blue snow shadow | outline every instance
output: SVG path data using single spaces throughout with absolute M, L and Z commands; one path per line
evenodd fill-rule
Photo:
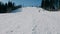
M 22 9 L 21 8 L 11 11 L 11 13 L 15 13 L 22 12 Z

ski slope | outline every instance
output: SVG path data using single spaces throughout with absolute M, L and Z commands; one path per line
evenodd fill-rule
M 0 14 L 0 34 L 60 34 L 60 12 L 59 11 L 57 12 L 50 12 L 45 10 L 41 8 L 31 7 L 25 7 L 17 10 L 16 9 L 14 14 L 14 10 L 12 13 Z

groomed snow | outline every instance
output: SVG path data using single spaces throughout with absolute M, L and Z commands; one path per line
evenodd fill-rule
M 25 8 L 21 8 L 21 9 L 15 10 L 16 13 L 6 13 L 6 14 L 0 14 L 0 34 L 60 34 L 60 12 L 59 11 L 58 12 L 50 12 L 43 9 L 42 8 L 36 8 L 36 7 L 25 7 Z M 14 11 L 13 11 L 14 12 Z M 16 11 L 17 11 L 17 12 Z

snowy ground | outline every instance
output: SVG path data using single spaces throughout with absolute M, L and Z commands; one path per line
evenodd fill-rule
M 30 7 L 26 7 L 24 8 L 21 9 L 23 10 L 19 9 L 14 11 L 19 11 L 15 13 L 11 13 L 7 14 L 9 13 L 5 14 L 0 14 L 0 34 L 60 34 L 60 12 L 51 12 L 41 9 L 43 8 Z M 19 12 L 20 11 L 22 12 Z

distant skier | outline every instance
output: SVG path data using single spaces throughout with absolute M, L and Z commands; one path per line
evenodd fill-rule
M 40 10 L 39 11 L 40 13 Z

